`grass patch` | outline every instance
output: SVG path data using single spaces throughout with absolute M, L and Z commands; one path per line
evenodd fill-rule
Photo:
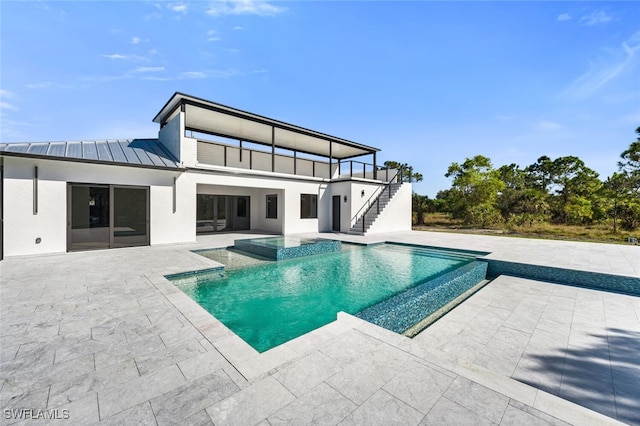
M 612 224 L 606 223 L 584 226 L 542 223 L 536 223 L 529 225 L 518 226 L 514 225 L 498 224 L 488 228 L 479 228 L 464 224 L 462 220 L 451 218 L 449 214 L 443 213 L 429 213 L 424 215 L 425 225 L 413 225 L 414 230 L 466 233 L 477 234 L 495 234 L 514 237 L 552 239 L 576 241 L 599 242 L 621 244 L 628 244 L 628 237 L 640 237 L 640 230 L 631 232 L 620 230 L 614 234 Z

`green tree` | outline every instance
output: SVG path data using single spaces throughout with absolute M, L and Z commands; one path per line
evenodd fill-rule
M 421 182 L 423 179 L 423 175 L 417 172 L 414 172 L 413 166 L 411 166 L 406 163 L 401 163 L 394 161 L 385 161 L 384 166 L 391 169 L 401 170 L 401 178 L 402 182 Z
M 587 167 L 583 161 L 577 157 L 573 156 L 568 156 L 555 159 L 552 163 L 552 181 L 556 196 L 552 198 L 552 205 L 556 219 L 565 223 L 569 223 L 571 218 L 573 220 L 578 217 L 567 213 L 570 210 L 575 212 L 575 206 L 567 210 L 570 203 L 577 203 L 585 209 L 583 200 L 578 201 L 578 196 L 591 202 L 591 198 L 595 196 L 602 183 L 598 178 L 598 173 Z M 588 215 L 586 216 L 580 216 L 581 218 L 578 222 L 582 223 L 592 217 Z
M 462 218 L 468 223 L 485 226 L 498 222 L 501 218 L 497 207 L 497 194 L 505 188 L 504 182 L 500 179 L 499 172 L 493 168 L 490 159 L 481 155 L 471 158 L 467 158 L 462 164 L 451 163 L 445 176 L 453 179 L 451 190 L 446 193 L 448 208 L 454 217 Z
M 619 169 L 623 172 L 628 173 L 633 176 L 637 176 L 640 175 L 640 127 L 636 128 L 636 133 L 638 136 L 636 141 L 631 143 L 628 149 L 624 151 L 621 155 L 622 160 L 618 162 Z
M 535 188 L 544 193 L 548 193 L 549 186 L 553 184 L 555 172 L 554 162 L 547 156 L 540 156 L 534 164 L 527 166 L 524 171 L 525 175 L 526 185 L 528 187 Z
M 622 160 L 618 162 L 619 172 L 611 175 L 603 185 L 601 192 L 604 198 L 608 200 L 610 205 L 609 214 L 613 219 L 613 231 L 617 232 L 618 219 L 622 228 L 626 230 L 636 230 L 640 225 L 640 126 L 635 130 L 638 135 L 637 141 L 631 143 L 628 149 L 622 152 L 620 156 Z
M 415 219 L 414 224 L 419 225 L 424 224 L 424 214 L 433 211 L 434 206 L 432 200 L 430 200 L 428 196 L 419 195 L 414 192 L 412 195 L 412 210 L 415 215 Z
M 604 198 L 610 201 L 609 215 L 613 218 L 613 232 L 616 233 L 617 229 L 618 218 L 620 217 L 620 204 L 624 205 L 628 194 L 628 175 L 624 173 L 616 173 L 614 172 L 603 184 L 601 191 Z

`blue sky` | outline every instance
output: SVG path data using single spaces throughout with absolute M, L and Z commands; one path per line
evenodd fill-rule
M 449 164 L 479 154 L 490 157 L 495 166 L 512 163 L 527 166 L 541 156 L 577 155 L 604 178 L 614 172 L 619 155 L 636 137 L 634 131 L 640 124 L 640 2 L 466 2 L 300 1 L 294 2 L 245 0 L 182 2 L 157 1 L 1 2 L 0 142 L 156 137 L 158 128 L 151 120 L 175 90 L 380 148 L 379 160 L 407 162 L 424 175 L 424 182 L 414 185 L 414 192 L 431 196 L 451 185 L 444 175 Z

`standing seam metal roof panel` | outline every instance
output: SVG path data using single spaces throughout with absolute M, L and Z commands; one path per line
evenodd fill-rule
M 144 143 L 141 142 L 141 140 L 133 140 L 128 146 L 135 152 L 142 164 L 149 165 L 153 165 L 153 161 L 149 158 L 148 154 L 144 148 Z
M 128 163 L 135 164 L 141 164 L 141 162 L 134 150 L 129 146 L 128 141 L 122 141 L 118 140 L 117 142 L 120 146 L 126 158 Z
M 108 147 L 109 147 L 115 162 L 119 162 L 124 163 L 128 162 L 127 157 L 125 156 L 121 146 L 120 145 L 117 141 L 107 141 Z
M 161 145 L 157 139 L 133 139 L 135 140 L 99 141 L 78 141 L 34 143 L 0 143 L 0 152 L 22 154 L 29 156 L 75 159 L 88 160 L 93 162 L 125 164 L 156 167 L 180 168 L 179 164 L 167 150 Z
M 82 144 L 83 158 L 86 159 L 97 160 L 98 158 L 98 154 L 95 142 L 91 141 L 84 141 L 80 143 Z
M 27 153 L 35 155 L 46 155 L 48 148 L 49 143 L 38 143 L 34 144 L 31 144 L 28 146 Z
M 82 159 L 83 158 L 82 153 L 82 149 L 81 142 L 67 142 L 65 157 L 74 158 L 78 158 Z
M 96 147 L 99 161 L 107 161 L 111 162 L 114 161 L 112 156 L 108 145 L 106 141 L 96 141 Z
M 135 142 L 139 143 L 140 146 L 144 151 L 149 160 L 153 165 L 160 166 L 165 166 L 165 163 L 160 156 L 155 153 L 155 145 L 153 141 L 147 140 L 136 140 Z
M 51 156 L 64 157 L 65 152 L 66 148 L 66 143 L 64 142 L 51 142 L 53 143 L 49 143 L 49 148 L 46 155 Z
M 158 142 L 150 143 L 150 147 L 153 153 L 157 155 L 162 164 L 168 166 L 172 166 L 177 165 L 177 161 L 173 159 L 173 157 L 168 151 L 165 147 Z

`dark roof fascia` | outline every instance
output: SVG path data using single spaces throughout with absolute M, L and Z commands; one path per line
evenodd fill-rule
M 28 158 L 47 160 L 58 161 L 93 164 L 118 166 L 142 168 L 159 170 L 174 171 L 178 171 L 182 172 L 186 171 L 186 168 L 173 167 L 167 166 L 160 166 L 128 163 L 116 162 L 110 162 L 72 157 L 61 157 L 45 155 L 41 155 L 17 152 L 5 151 L 0 151 L 0 156 Z
M 312 137 L 364 150 L 370 153 L 382 151 L 381 149 L 365 145 L 302 127 L 246 111 L 179 92 L 175 93 L 154 118 L 153 121 L 156 122 L 162 112 L 176 97 L 181 96 L 183 97 L 178 104 L 180 106 L 184 104 L 199 107 L 255 122 L 279 128 Z M 169 115 L 175 111 L 176 107 L 167 112 L 165 116 Z

